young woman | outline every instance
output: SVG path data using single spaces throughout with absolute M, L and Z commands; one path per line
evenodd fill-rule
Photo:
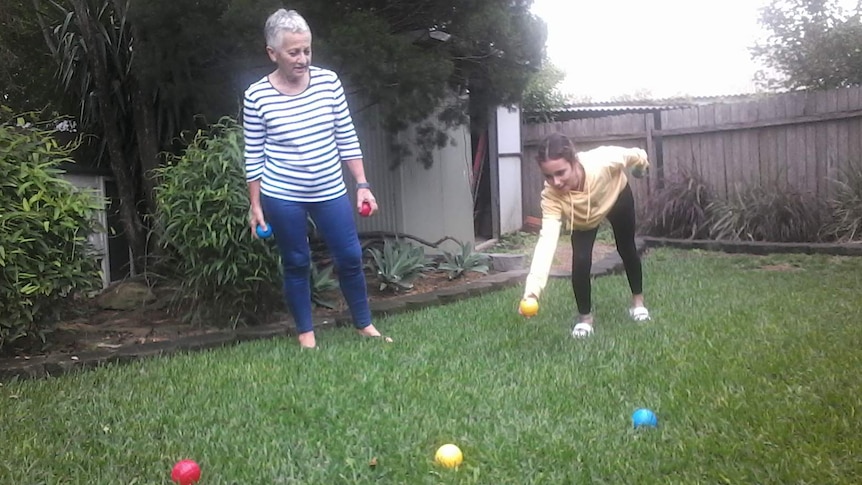
M 592 252 L 599 224 L 606 218 L 611 224 L 615 238 L 617 250 L 623 261 L 632 296 L 629 314 L 635 321 L 642 322 L 650 319 L 649 313 L 644 305 L 642 268 L 635 242 L 635 207 L 633 195 L 626 176 L 626 168 L 638 179 L 645 174 L 650 164 L 643 149 L 606 146 L 583 152 L 577 152 L 573 143 L 564 135 L 556 133 L 547 137 L 540 146 L 537 161 L 546 181 L 541 195 L 542 225 L 522 299 L 539 299 L 546 284 L 562 226 L 566 224 L 572 229 L 572 283 L 578 314 L 572 333 L 575 338 L 592 335 L 594 322 L 591 305 L 591 275 Z

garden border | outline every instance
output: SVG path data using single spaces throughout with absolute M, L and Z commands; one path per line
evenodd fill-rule
M 186 352 L 214 349 L 254 340 L 295 336 L 295 330 L 291 321 L 280 321 L 273 324 L 214 332 L 209 334 L 181 337 L 174 340 L 127 345 L 119 348 L 84 352 L 76 354 L 60 354 L 35 357 L 25 360 L 10 358 L 0 359 L 0 382 L 55 377 L 74 372 L 88 370 L 115 363 L 127 363 L 143 358 L 165 356 Z M 489 275 L 458 285 L 420 294 L 398 297 L 371 303 L 372 316 L 378 318 L 448 303 L 521 284 L 528 273 L 528 269 L 519 269 Z M 592 275 L 598 277 L 618 271 L 623 267 L 618 255 L 614 251 L 593 264 Z M 314 320 L 315 330 L 350 326 L 350 317 L 347 312 L 331 317 L 319 317 Z M 556 278 L 569 278 L 570 272 L 553 272 L 550 276 Z M 641 252 L 646 248 L 640 240 L 637 247 Z
M 253 340 L 293 336 L 295 332 L 291 322 L 283 321 L 268 325 L 221 331 L 204 335 L 190 336 L 167 341 L 128 345 L 120 348 L 86 352 L 75 355 L 63 354 L 21 360 L 15 359 L 0 359 L 0 382 L 15 380 L 57 377 L 72 372 L 91 369 L 110 364 L 131 362 L 143 358 L 165 356 L 185 352 L 213 349 Z M 685 240 L 649 237 L 642 237 L 637 240 L 638 251 L 642 253 L 649 248 L 665 247 L 763 255 L 781 253 L 824 254 L 843 256 L 862 256 L 862 243 L 843 244 L 738 242 L 706 240 Z M 529 270 L 519 269 L 490 275 L 459 285 L 417 295 L 407 295 L 372 304 L 372 314 L 377 318 L 448 303 L 517 285 L 523 282 Z M 617 252 L 611 252 L 592 265 L 592 276 L 598 277 L 619 272 L 623 269 Z M 349 314 L 341 314 L 333 317 L 315 319 L 315 330 L 351 325 Z M 552 278 L 569 278 L 571 273 L 564 271 L 551 273 Z

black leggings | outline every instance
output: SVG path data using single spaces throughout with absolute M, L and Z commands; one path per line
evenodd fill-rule
M 617 250 L 623 262 L 630 288 L 633 294 L 641 294 L 643 282 L 641 261 L 635 243 L 635 236 L 636 220 L 634 199 L 630 186 L 626 185 L 608 214 L 607 218 L 612 227 L 616 243 Z M 591 313 L 591 275 L 592 253 L 598 229 L 597 227 L 591 230 L 581 231 L 573 231 L 571 240 L 573 249 L 572 264 L 572 284 L 579 314 L 583 315 Z

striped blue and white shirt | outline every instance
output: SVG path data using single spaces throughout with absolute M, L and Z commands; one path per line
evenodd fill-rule
M 313 66 L 309 68 L 310 81 L 306 91 L 296 95 L 285 95 L 275 89 L 266 76 L 248 87 L 244 96 L 243 122 L 245 145 L 244 157 L 247 182 L 261 180 L 261 193 L 270 197 L 299 202 L 316 202 L 334 199 L 346 194 L 342 165 L 342 161 L 362 158 L 362 153 L 340 80 L 334 72 Z

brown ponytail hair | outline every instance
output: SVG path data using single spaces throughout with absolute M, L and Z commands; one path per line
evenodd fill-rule
M 555 132 L 546 137 L 540 144 L 536 160 L 539 165 L 549 160 L 553 160 L 563 158 L 572 164 L 576 161 L 577 156 L 574 144 L 567 136 L 557 132 Z

